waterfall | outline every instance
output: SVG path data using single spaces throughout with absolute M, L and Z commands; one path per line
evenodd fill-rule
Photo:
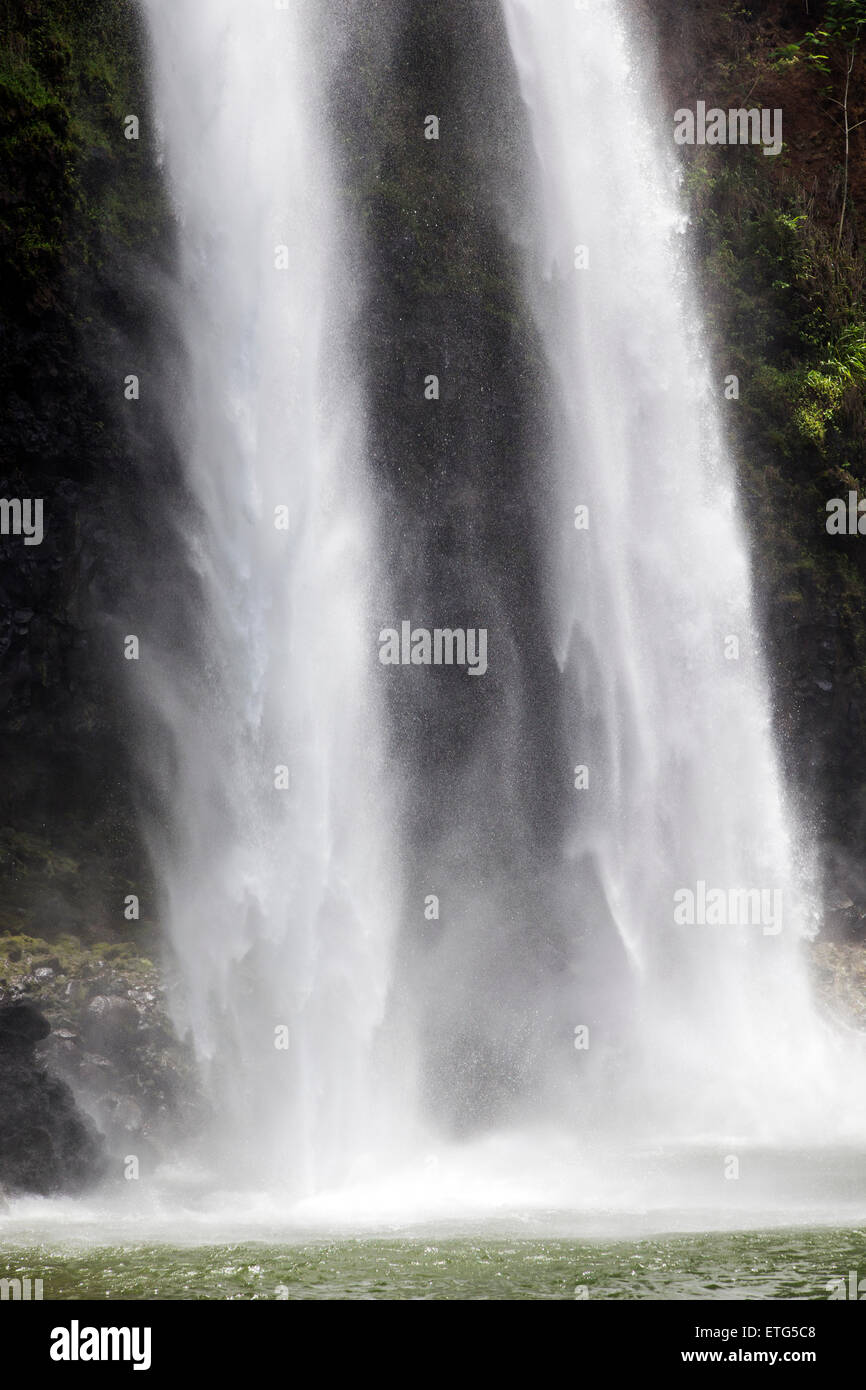
M 810 866 L 786 803 L 773 739 L 767 677 L 753 609 L 749 559 L 734 476 L 722 443 L 721 410 L 737 410 L 709 371 L 690 279 L 671 125 L 653 93 L 647 36 L 629 32 L 622 4 L 552 5 L 543 0 L 502 0 L 508 35 L 534 142 L 536 220 L 525 254 L 527 296 L 542 337 L 553 389 L 559 505 L 550 521 L 548 583 L 576 768 L 572 828 L 566 852 L 573 884 L 573 1024 L 590 1028 L 583 1070 L 597 1088 L 605 1118 L 666 1135 L 818 1138 L 845 1129 L 846 1098 L 832 1044 L 811 1003 L 802 944 L 814 927 L 808 891 Z M 754 911 L 739 908 L 750 889 Z
M 377 587 L 375 528 L 364 456 L 365 418 L 350 346 L 356 279 L 333 167 L 325 96 L 341 36 L 323 31 L 313 3 L 276 7 L 225 0 L 145 0 L 151 39 L 155 106 L 180 238 L 175 308 L 187 358 L 186 379 L 177 403 L 177 445 L 185 465 L 189 505 L 177 517 L 197 593 L 194 651 L 163 639 L 141 654 L 148 697 L 169 734 L 169 748 L 154 775 L 170 812 L 151 827 L 161 915 L 182 983 L 176 1021 L 194 1041 L 215 1113 L 214 1155 L 227 1161 L 227 1172 L 283 1182 L 297 1194 L 335 1182 L 389 1133 L 381 1042 L 399 870 L 387 834 L 398 804 L 384 779 L 380 713 L 370 679 L 376 653 L 368 609 Z
M 502 0 L 503 19 L 534 152 L 532 217 L 502 219 L 523 260 L 525 302 L 541 343 L 548 401 L 525 405 L 554 474 L 536 550 L 544 557 L 538 606 L 554 647 L 542 711 L 518 646 L 527 628 L 502 613 L 504 588 L 453 563 L 450 594 L 484 595 L 490 609 L 466 619 L 490 630 L 490 673 L 426 697 L 459 707 L 461 735 L 448 755 L 448 825 L 426 859 L 401 826 L 401 800 L 388 766 L 394 714 L 375 638 L 387 610 L 399 626 L 413 575 L 383 573 L 384 484 L 368 468 L 363 378 L 352 347 L 362 279 L 338 177 L 327 100 L 332 75 L 347 58 L 334 8 L 300 0 L 283 9 L 228 0 L 144 0 L 151 33 L 155 106 L 180 239 L 175 311 L 188 362 L 175 416 L 188 502 L 177 516 L 196 604 L 191 641 L 172 640 L 163 620 L 142 643 L 141 681 L 166 737 L 150 749 L 152 781 L 169 809 L 150 823 L 161 915 L 182 982 L 175 1018 L 194 1041 L 215 1111 L 213 1163 L 303 1195 L 349 1186 L 406 1160 L 412 1210 L 435 1189 L 444 1210 L 495 1200 L 546 1201 L 554 1130 L 574 1149 L 602 1135 L 622 1149 L 649 1140 L 796 1143 L 855 1132 L 843 1072 L 855 1055 L 814 1011 L 803 948 L 814 927 L 807 839 L 785 803 L 737 484 L 725 450 L 721 390 L 708 365 L 688 262 L 672 137 L 621 5 Z M 567 734 L 571 764 L 521 802 L 518 785 L 534 752 L 553 759 L 549 722 Z M 451 917 L 419 939 L 423 897 L 446 886 Z M 569 1158 L 561 1201 L 592 1200 Z M 418 803 L 421 761 L 399 749 Z M 423 725 L 424 698 L 406 700 L 406 726 Z M 522 835 L 520 807 L 550 822 Z M 449 611 L 424 615 L 431 626 L 456 623 Z M 502 749 L 490 747 L 496 717 L 503 721 Z M 485 738 L 462 737 L 476 718 Z

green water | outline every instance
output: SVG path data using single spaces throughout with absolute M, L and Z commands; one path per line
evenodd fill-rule
M 75 1248 L 45 1244 L 0 1245 L 0 1276 L 42 1278 L 45 1300 L 274 1300 L 572 1300 L 579 1296 L 599 1300 L 828 1300 L 827 1282 L 855 1270 L 866 1279 L 866 1230 L 796 1230 L 671 1236 L 606 1242 L 550 1239 L 362 1239 L 282 1245 L 255 1242 L 183 1247 L 161 1244 Z

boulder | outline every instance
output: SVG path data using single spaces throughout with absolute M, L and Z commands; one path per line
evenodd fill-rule
M 35 1054 L 36 1044 L 51 1033 L 48 1022 L 32 1002 L 23 1000 L 0 1006 L 0 1188 L 10 1192 L 29 1192 L 44 1195 L 63 1191 L 78 1192 L 102 1176 L 106 1166 L 103 1141 L 90 1120 L 79 1110 L 70 1087 L 47 1071 Z

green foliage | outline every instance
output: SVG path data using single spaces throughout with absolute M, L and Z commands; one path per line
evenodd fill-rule
M 726 161 L 707 153 L 692 164 L 687 183 L 700 232 L 707 299 L 717 340 L 724 342 L 725 356 L 744 383 L 745 416 L 751 440 L 791 459 L 804 459 L 804 449 L 824 454 L 855 413 L 866 409 L 866 319 L 853 266 L 837 254 L 827 234 L 811 216 L 806 201 L 793 187 L 781 194 L 751 158 Z
M 830 75 L 834 46 L 840 46 L 847 50 L 858 47 L 866 26 L 866 0 L 829 0 L 822 25 L 818 28 L 807 32 L 802 38 L 775 49 L 770 56 L 777 66 L 783 68 L 792 65 L 802 59 L 822 73 Z
M 851 323 L 841 330 L 836 340 L 828 346 L 828 355 L 821 365 L 835 378 L 845 383 L 857 383 L 866 381 L 866 327 L 859 323 Z
M 806 373 L 794 413 L 794 422 L 801 436 L 808 442 L 820 447 L 825 444 L 827 428 L 834 420 L 842 402 L 843 392 L 842 384 L 837 377 L 825 375 L 815 369 Z
M 140 155 L 147 142 L 125 142 L 121 135 L 124 114 L 143 111 L 147 101 L 143 75 L 137 64 L 137 10 L 122 0 L 57 0 L 49 5 L 36 5 L 27 0 L 0 0 L 0 262 L 3 266 L 7 312 L 29 314 L 57 309 L 63 280 L 99 262 L 104 236 L 130 242 L 153 240 L 165 208 L 164 197 Z
M 823 29 L 818 32 L 847 44 L 859 42 L 863 29 L 866 24 L 866 0 L 828 0 Z
M 798 667 L 787 669 L 790 623 L 830 631 L 851 673 L 851 700 L 859 706 L 866 700 L 866 556 L 825 532 L 826 501 L 851 489 L 866 491 L 866 269 L 856 243 L 854 222 L 843 241 L 835 224 L 836 206 L 823 202 L 819 186 L 799 184 L 795 170 L 776 165 L 770 174 L 750 150 L 739 152 L 695 151 L 686 178 L 704 283 L 704 297 L 719 379 L 732 372 L 740 378 L 740 401 L 725 409 L 756 550 L 769 630 L 785 680 L 799 679 Z M 856 44 L 866 12 L 866 0 L 854 16 L 833 7 L 835 30 Z M 797 45 L 775 52 L 773 82 L 804 58 Z M 809 51 L 833 56 L 835 71 L 845 78 L 847 49 L 836 38 Z M 843 105 L 828 100 L 823 120 Z

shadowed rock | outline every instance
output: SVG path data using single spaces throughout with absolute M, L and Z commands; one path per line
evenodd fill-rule
M 36 1044 L 50 1034 L 50 1025 L 34 1004 L 25 1000 L 0 1006 L 0 1186 L 10 1192 L 28 1192 L 46 1195 L 62 1191 L 77 1192 L 102 1176 L 106 1165 L 102 1138 L 77 1106 L 72 1091 L 65 1083 L 50 1075 L 35 1055 Z

